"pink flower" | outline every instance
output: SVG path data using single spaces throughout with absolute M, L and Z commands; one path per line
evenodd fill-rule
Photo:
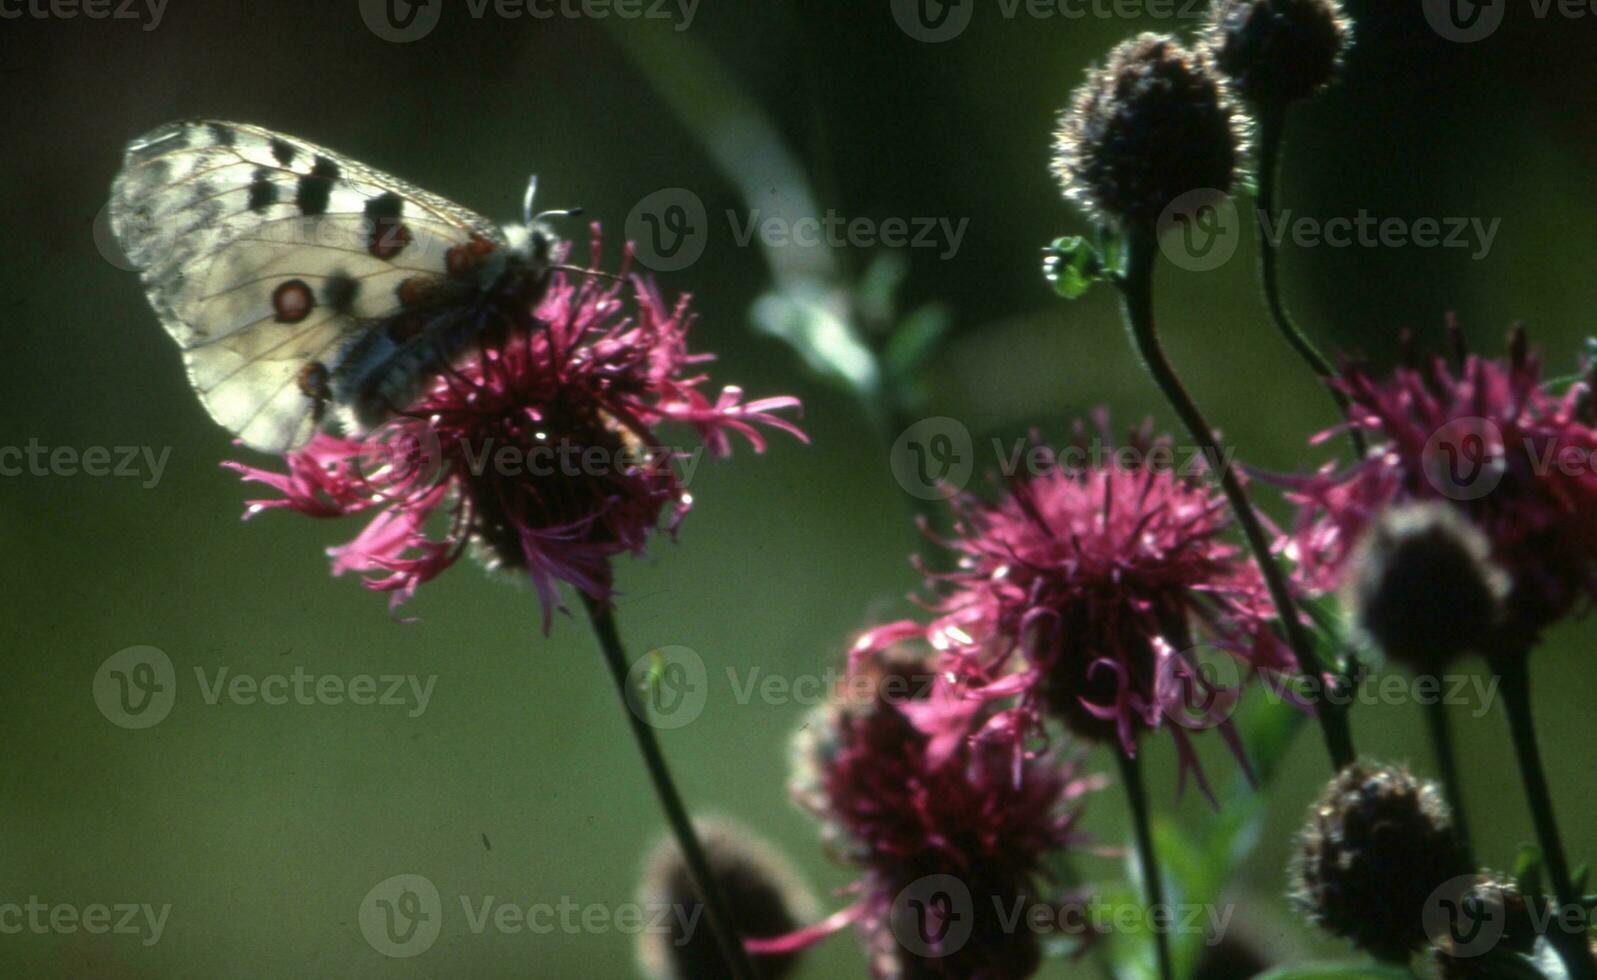
M 288 508 L 320 518 L 370 512 L 371 521 L 352 541 L 331 550 L 334 574 L 365 573 L 367 587 L 391 593 L 394 607 L 456 562 L 468 545 L 478 547 L 490 564 L 528 575 L 540 594 L 547 631 L 560 580 L 601 601 L 612 593 L 611 557 L 626 552 L 640 555 L 657 525 L 673 530 L 692 502 L 673 467 L 686 450 L 668 448 L 655 429 L 662 423 L 685 422 L 714 456 L 729 455 L 734 434 L 763 452 L 762 425 L 805 439 L 798 427 L 773 413 L 800 406 L 791 396 L 743 402 L 741 390 L 728 386 L 713 398 L 701 390 L 708 379 L 696 369 L 712 357 L 687 352 L 686 334 L 693 321 L 685 297 L 671 305 L 641 276 L 620 283 L 556 272 L 537 307 L 466 359 L 439 373 L 407 411 L 358 440 L 319 433 L 306 448 L 285 454 L 286 473 L 227 462 L 247 480 L 268 484 L 283 497 L 251 501 L 246 518 L 268 508 Z M 595 225 L 592 258 L 597 262 L 600 244 Z
M 777 942 L 781 949 L 812 942 L 854 921 L 861 927 L 874 977 L 1018 978 L 1033 974 L 1041 961 L 1040 936 L 1024 914 L 1045 907 L 1060 931 L 1086 941 L 1091 931 L 1069 915 L 1070 901 L 1044 872 L 1047 855 L 1079 845 L 1080 797 L 1100 787 L 1100 780 L 1077 778 L 1075 760 L 1043 755 L 1027 761 L 1022 781 L 1012 779 L 1010 755 L 999 745 L 960 737 L 947 759 L 935 759 L 928 750 L 930 738 L 905 710 L 912 706 L 925 708 L 925 683 L 910 683 L 908 697 L 884 697 L 831 705 L 802 731 L 795 790 L 801 802 L 824 820 L 838 855 L 863 870 L 858 903 L 819 926 Z M 892 693 L 891 678 L 926 681 L 928 668 L 901 659 L 876 658 L 859 669 L 884 680 L 879 690 Z
M 953 679 L 946 698 L 1010 703 L 988 719 L 982 735 L 1007 741 L 1019 757 L 1026 737 L 1042 733 L 1044 718 L 1055 718 L 1084 739 L 1114 743 L 1128 756 L 1136 754 L 1139 737 L 1162 727 L 1167 716 L 1178 749 L 1182 787 L 1190 771 L 1210 796 L 1188 734 L 1217 727 L 1245 768 L 1245 759 L 1229 719 L 1247 670 L 1281 674 L 1295 669 L 1291 653 L 1272 628 L 1274 609 L 1263 581 L 1244 552 L 1224 537 L 1229 521 L 1225 498 L 1196 476 L 1179 475 L 1172 447 L 1145 426 L 1107 460 L 1095 459 L 1078 428 L 1076 447 L 1085 465 L 1060 467 L 1014 482 L 1002 499 L 989 503 L 967 495 L 955 499 L 957 569 L 931 578 L 935 618 L 927 625 L 897 622 L 863 637 L 856 653 L 870 653 L 918 636 L 937 651 Z
M 1350 423 L 1369 434 L 1374 447 L 1366 458 L 1340 471 L 1331 465 L 1312 475 L 1284 481 L 1300 510 L 1292 532 L 1281 544 L 1299 563 L 1299 577 L 1311 591 L 1328 592 L 1342 584 L 1360 539 L 1382 511 L 1392 504 L 1433 501 L 1451 505 L 1486 536 L 1492 562 L 1511 578 L 1504 619 L 1505 635 L 1528 648 L 1542 628 L 1588 604 L 1597 594 L 1597 436 L 1587 408 L 1588 385 L 1576 384 L 1560 396 L 1542 382 L 1540 360 L 1528 352 L 1523 331 L 1515 330 L 1507 360 L 1489 360 L 1460 350 L 1452 362 L 1436 356 L 1377 380 L 1366 365 L 1347 367 L 1338 383 L 1354 403 Z

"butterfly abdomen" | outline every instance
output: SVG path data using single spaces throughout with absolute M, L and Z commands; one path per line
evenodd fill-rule
M 350 427 L 362 432 L 407 409 L 432 379 L 475 348 L 500 342 L 517 325 L 531 326 L 534 307 L 547 285 L 547 271 L 531 264 L 514 251 L 468 246 L 456 246 L 469 252 L 445 279 L 407 281 L 398 288 L 403 310 L 365 329 L 341 352 L 331 388 L 333 400 L 347 408 Z

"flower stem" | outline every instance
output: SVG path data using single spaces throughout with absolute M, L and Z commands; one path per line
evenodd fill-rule
M 1261 279 L 1267 307 L 1278 330 L 1327 388 L 1344 422 L 1350 418 L 1350 403 L 1346 394 L 1333 384 L 1335 373 L 1331 364 L 1290 316 L 1281 297 L 1278 272 L 1279 253 L 1276 244 L 1280 218 L 1275 202 L 1280 165 L 1280 153 L 1285 127 L 1285 109 L 1264 109 L 1259 112 L 1258 130 L 1257 213 Z M 1363 433 L 1355 427 L 1349 427 L 1348 435 L 1357 456 L 1363 457 L 1367 451 Z
M 1302 670 L 1324 681 L 1330 673 L 1316 652 L 1293 599 L 1286 578 L 1270 552 L 1270 542 L 1234 468 L 1225 464 L 1212 430 L 1176 374 L 1163 349 L 1155 329 L 1152 304 L 1152 279 L 1156 245 L 1152 231 L 1130 230 L 1126 235 L 1127 267 L 1119 281 L 1123 314 L 1134 344 L 1151 376 L 1181 419 L 1191 438 L 1209 459 L 1269 591 L 1288 643 Z M 1339 697 L 1322 697 L 1317 714 L 1334 768 L 1339 771 L 1354 761 L 1355 753 L 1345 710 L 1346 701 Z M 1346 678 L 1339 676 L 1330 679 L 1340 688 L 1347 684 Z
M 1462 783 L 1456 760 L 1452 729 L 1447 714 L 1445 699 L 1438 697 L 1425 704 L 1425 716 L 1429 734 L 1447 802 L 1452 812 L 1452 824 L 1463 847 L 1469 864 L 1474 865 L 1463 800 Z M 1436 679 L 1441 690 L 1440 679 Z
M 1572 980 L 1594 980 L 1597 976 L 1597 966 L 1587 945 L 1585 928 L 1571 932 L 1561 925 L 1562 914 L 1569 909 L 1584 909 L 1571 878 L 1553 810 L 1550 793 L 1535 733 L 1531 702 L 1527 651 L 1517 650 L 1496 658 L 1494 665 L 1500 678 L 1505 708 L 1544 864 L 1561 908 L 1550 920 L 1547 939 L 1557 950 Z
M 1119 763 L 1134 827 L 1139 866 L 1143 880 L 1148 913 L 1147 920 L 1152 924 L 1160 978 L 1164 980 L 1173 980 L 1174 974 L 1167 929 L 1157 924 L 1165 920 L 1161 866 L 1156 858 L 1144 784 L 1142 778 L 1140 760 L 1117 746 L 1115 750 Z
M 643 759 L 704 911 L 706 923 L 732 976 L 741 980 L 754 980 L 756 974 L 746 950 L 731 927 L 732 919 L 687 812 L 677 791 L 651 726 L 632 707 L 628 687 L 629 666 L 609 604 L 583 594 L 583 599 Z

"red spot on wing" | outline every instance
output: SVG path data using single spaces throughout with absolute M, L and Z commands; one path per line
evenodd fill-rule
M 411 233 L 406 225 L 400 222 L 383 219 L 374 222 L 368 244 L 368 250 L 374 257 L 384 260 L 390 260 L 412 242 Z
M 314 295 L 306 283 L 298 279 L 291 279 L 280 284 L 272 293 L 272 305 L 276 320 L 283 323 L 297 323 L 303 321 L 315 307 Z
M 411 276 L 403 280 L 396 289 L 398 299 L 402 306 L 409 307 L 417 306 L 425 300 L 432 290 L 429 282 L 426 278 L 418 276 Z
M 471 275 L 484 257 L 494 251 L 497 247 L 494 243 L 479 235 L 473 235 L 468 242 L 452 247 L 446 252 L 445 259 L 446 270 L 451 277 L 465 277 Z

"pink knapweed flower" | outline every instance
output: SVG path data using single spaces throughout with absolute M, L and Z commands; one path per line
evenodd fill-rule
M 1273 628 L 1274 608 L 1262 579 L 1246 554 L 1225 536 L 1229 523 L 1226 500 L 1196 472 L 1180 473 L 1173 446 L 1145 426 L 1112 452 L 1090 452 L 1078 428 L 1076 454 L 1059 452 L 1060 465 L 1016 480 L 995 503 L 964 494 L 954 500 L 956 569 L 930 576 L 934 617 L 928 624 L 894 623 L 864 635 L 856 653 L 871 653 L 919 637 L 937 651 L 954 680 L 942 696 L 951 701 L 1004 701 L 1012 705 L 991 715 L 982 735 L 1008 741 L 1016 752 L 1053 717 L 1084 739 L 1111 743 L 1132 757 L 1143 734 L 1166 726 L 1178 746 L 1181 786 L 1190 772 L 1212 798 L 1188 736 L 1217 727 L 1245 768 L 1247 763 L 1229 719 L 1248 673 L 1286 674 L 1296 667 L 1292 654 Z
M 1419 502 L 1439 502 L 1456 508 L 1487 539 L 1491 561 L 1510 581 L 1500 626 L 1505 641 L 1528 649 L 1542 628 L 1588 605 L 1597 594 L 1597 429 L 1592 426 L 1589 385 L 1579 382 L 1558 395 L 1543 381 L 1540 360 L 1528 350 L 1523 330 L 1514 330 L 1507 359 L 1489 359 L 1465 352 L 1455 330 L 1454 357 L 1430 356 L 1379 380 L 1366 365 L 1348 366 L 1338 382 L 1353 403 L 1349 424 L 1367 433 L 1373 448 L 1366 458 L 1342 469 L 1331 464 L 1312 475 L 1283 481 L 1299 511 L 1292 531 L 1280 546 L 1299 563 L 1298 576 L 1311 591 L 1328 592 L 1343 584 L 1360 541 L 1388 506 Z
M 246 517 L 277 507 L 317 516 L 372 515 L 356 538 L 331 550 L 334 574 L 364 573 L 367 587 L 391 593 L 396 607 L 475 545 L 489 564 L 527 575 L 539 593 L 547 629 L 562 580 L 596 600 L 608 600 L 612 587 L 610 559 L 624 552 L 640 554 L 656 526 L 673 530 L 692 502 L 673 465 L 686 451 L 669 447 L 656 430 L 663 423 L 684 423 L 714 456 L 727 456 L 735 434 L 763 451 L 762 425 L 806 438 L 794 424 L 773 413 L 800 407 L 796 398 L 776 397 L 745 402 L 735 386 L 712 398 L 701 390 L 708 379 L 696 369 L 712 357 L 688 352 L 685 338 L 693 320 L 685 298 L 668 304 L 650 282 L 623 271 L 621 282 L 557 271 L 540 301 L 461 361 L 441 370 L 420 397 L 398 417 L 357 439 L 319 433 L 306 448 L 285 454 L 286 473 L 228 462 L 249 481 L 266 483 L 283 496 L 250 502 Z M 599 261 L 598 227 L 594 227 L 593 262 Z
M 791 949 L 820 939 L 852 923 L 859 925 L 874 978 L 1017 978 L 1032 975 L 1040 965 L 1043 931 L 1084 943 L 1094 935 L 1078 901 L 1046 873 L 1046 856 L 1084 843 L 1078 828 L 1082 796 L 1100 787 L 1101 779 L 1078 777 L 1076 761 L 1053 753 L 1026 760 L 1023 780 L 1012 779 L 1010 754 L 1000 745 L 961 737 L 947 758 L 935 759 L 928 749 L 931 738 L 905 709 L 913 705 L 926 709 L 924 682 L 909 686 L 917 697 L 845 701 L 822 708 L 800 733 L 793 789 L 800 802 L 824 821 L 828 841 L 839 858 L 862 870 L 855 903 L 818 926 L 783 939 L 750 944 L 752 949 Z M 882 657 L 855 668 L 880 677 L 930 678 L 928 666 Z M 952 718 L 942 723 L 967 727 L 969 719 Z

